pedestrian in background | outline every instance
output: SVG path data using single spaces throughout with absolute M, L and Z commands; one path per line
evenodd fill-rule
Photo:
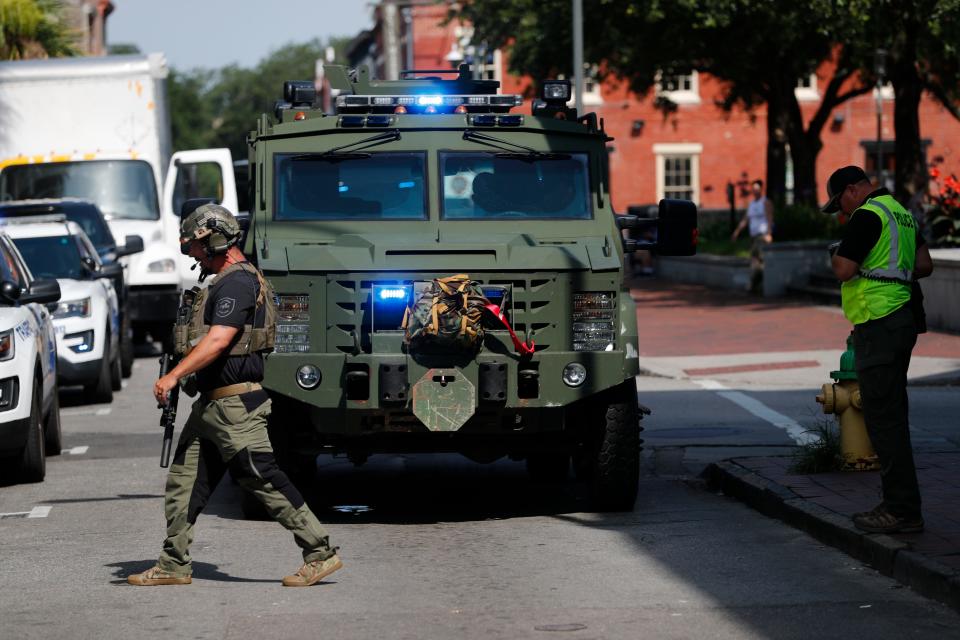
M 325 530 L 286 475 L 277 466 L 266 428 L 271 402 L 260 384 L 264 370 L 263 353 L 272 349 L 276 313 L 271 313 L 272 292 L 259 270 L 249 262 L 237 245 L 242 233 L 233 215 L 221 205 L 207 204 L 196 209 L 181 224 L 181 251 L 199 262 L 202 280 L 209 274 L 217 275 L 205 291 L 196 291 L 187 333 L 176 336 L 176 352 L 185 356 L 172 371 L 154 384 L 154 397 L 164 405 L 171 390 L 183 378 L 197 373 L 196 386 L 200 393 L 178 441 L 168 475 L 165 499 L 166 537 L 157 565 L 139 574 L 128 576 L 128 583 L 140 586 L 191 584 L 192 562 L 189 550 L 196 521 L 227 468 L 243 488 L 259 498 L 270 515 L 293 534 L 305 561 L 296 573 L 282 579 L 283 586 L 310 586 L 343 566 Z
M 871 511 L 854 514 L 852 523 L 861 530 L 879 533 L 902 533 L 922 531 L 921 499 L 910 440 L 908 416 L 907 373 L 918 331 L 916 314 L 910 303 L 915 279 L 931 275 L 933 268 L 930 253 L 912 215 L 896 201 L 886 188 L 875 188 L 860 167 L 846 166 L 830 175 L 827 186 L 829 200 L 822 210 L 827 213 L 841 211 L 849 218 L 840 243 L 833 248 L 832 267 L 841 283 L 843 313 L 852 322 L 856 372 L 858 378 L 866 427 L 881 466 L 882 502 Z
M 731 235 L 731 240 L 735 241 L 743 230 L 748 227 L 751 240 L 751 248 L 750 252 L 751 268 L 748 291 L 752 293 L 760 293 L 763 275 L 763 262 L 762 247 L 773 242 L 774 210 L 773 203 L 763 194 L 763 182 L 759 179 L 752 182 L 751 189 L 753 198 L 749 203 L 742 219 Z

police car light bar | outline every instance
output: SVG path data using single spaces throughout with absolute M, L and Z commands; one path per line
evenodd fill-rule
M 338 112 L 358 112 L 391 111 L 401 105 L 412 112 L 451 113 L 458 107 L 462 105 L 470 112 L 503 111 L 522 105 L 524 99 L 518 94 L 488 95 L 477 95 L 462 94 L 458 95 L 341 95 L 336 98 L 336 107 Z M 434 106 L 433 110 L 427 109 Z

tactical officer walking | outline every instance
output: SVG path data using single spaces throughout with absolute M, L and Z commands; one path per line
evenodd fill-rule
M 283 586 L 310 586 L 343 566 L 329 540 L 328 534 L 286 475 L 277 466 L 266 428 L 271 402 L 259 383 L 263 377 L 263 353 L 273 347 L 276 311 L 270 286 L 237 246 L 241 232 L 233 215 L 222 206 L 206 203 L 185 218 L 181 225 L 181 252 L 194 258 L 201 266 L 201 282 L 209 273 L 216 276 L 205 291 L 196 287 L 184 296 L 191 309 L 190 321 L 176 331 L 176 353 L 183 356 L 177 367 L 156 381 L 153 392 L 159 403 L 166 404 L 169 393 L 179 381 L 194 373 L 199 394 L 177 444 L 167 479 L 165 501 L 167 533 L 157 565 L 141 573 L 128 576 L 128 583 L 136 585 L 190 584 L 191 580 L 191 557 L 189 553 L 194 524 L 226 470 L 261 501 L 270 515 L 292 533 L 303 554 L 304 563 L 294 575 L 283 578 Z
M 908 419 L 907 373 L 918 330 L 911 299 L 913 280 L 931 275 L 933 268 L 932 259 L 912 215 L 901 206 L 885 188 L 875 189 L 861 168 L 849 165 L 834 172 L 827 182 L 829 201 L 822 209 L 828 213 L 840 211 L 851 217 L 832 259 L 833 272 L 840 280 L 844 315 L 852 322 L 856 369 L 867 430 L 880 462 L 883 501 L 871 511 L 853 514 L 854 525 L 863 531 L 885 533 L 922 531 L 921 498 L 914 464 Z

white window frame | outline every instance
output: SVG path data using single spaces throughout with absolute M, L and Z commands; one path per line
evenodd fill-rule
M 659 143 L 653 145 L 652 149 L 655 156 L 656 196 L 657 201 L 663 199 L 666 193 L 665 182 L 665 171 L 664 162 L 666 158 L 681 157 L 689 157 L 691 161 L 690 177 L 691 181 L 690 188 L 692 192 L 692 201 L 699 205 L 700 185 L 700 173 L 699 168 L 700 160 L 703 150 L 703 145 L 699 143 Z
M 598 105 L 603 104 L 603 99 L 601 89 L 601 83 L 597 77 L 598 69 L 598 65 L 594 64 L 584 63 L 584 74 L 583 101 L 584 105 Z M 588 91 L 586 86 L 588 81 L 592 81 L 593 87 Z
M 820 96 L 818 86 L 818 78 L 816 73 L 811 73 L 808 79 L 810 86 L 802 86 L 799 82 L 795 90 L 795 95 L 798 101 L 820 101 Z
M 699 93 L 699 80 L 697 71 L 693 70 L 690 74 L 677 74 L 678 76 L 685 75 L 689 75 L 691 88 L 688 90 L 667 91 L 662 88 L 662 74 L 658 72 L 655 79 L 656 95 L 664 97 L 676 104 L 701 104 L 701 99 Z

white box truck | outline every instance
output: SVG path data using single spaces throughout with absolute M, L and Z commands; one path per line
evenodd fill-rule
M 145 251 L 124 258 L 130 295 L 130 330 L 137 341 L 151 334 L 154 339 L 165 339 L 175 316 L 179 290 L 185 283 L 196 283 L 196 272 L 190 273 L 191 259 L 179 254 L 178 233 L 180 203 L 191 197 L 214 196 L 231 211 L 237 211 L 236 187 L 229 149 L 189 150 L 171 154 L 171 133 L 166 94 L 167 65 L 162 54 L 37 60 L 0 63 L 0 200 L 76 197 L 93 200 L 103 212 L 118 243 L 122 244 L 128 234 L 142 237 Z

